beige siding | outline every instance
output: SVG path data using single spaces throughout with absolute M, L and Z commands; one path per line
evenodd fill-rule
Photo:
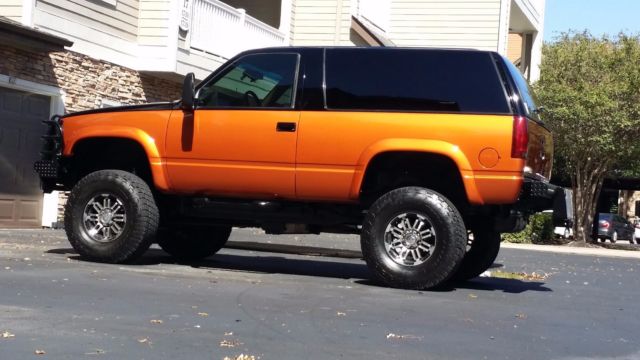
M 390 29 L 387 35 L 397 46 L 412 46 L 462 48 L 476 48 L 486 50 L 497 50 L 500 16 L 500 0 L 392 0 Z
M 115 7 L 99 0 L 90 1 L 86 0 L 37 0 L 36 5 L 36 11 L 55 17 L 110 35 L 129 41 L 136 41 L 138 32 L 138 24 L 139 0 L 118 0 Z M 64 32 L 64 29 L 51 29 L 55 31 Z M 76 37 L 82 37 L 82 34 L 71 34 Z
M 523 42 L 522 35 L 515 33 L 511 33 L 508 38 L 507 51 L 507 57 L 512 63 L 520 59 L 522 55 L 522 48 Z
M 191 50 L 179 49 L 177 55 L 177 73 L 181 74 L 185 74 L 189 72 L 194 72 L 196 79 L 201 80 L 208 76 L 212 72 L 226 62 L 227 59 L 217 56 L 192 49 Z
M 22 4 L 23 0 L 0 0 L 0 16 L 6 17 L 17 22 L 21 22 L 22 14 Z
M 171 5 L 171 0 L 139 0 L 139 19 L 138 40 L 139 44 L 144 45 L 161 46 L 168 44 L 170 11 Z
M 300 46 L 311 45 L 354 45 L 350 38 L 351 14 L 351 3 L 357 0 L 295 0 L 292 9 L 291 37 L 292 45 Z

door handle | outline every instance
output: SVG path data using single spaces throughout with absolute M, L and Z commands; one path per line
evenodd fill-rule
M 278 122 L 276 127 L 276 131 L 281 132 L 295 132 L 296 130 L 296 123 L 294 122 Z

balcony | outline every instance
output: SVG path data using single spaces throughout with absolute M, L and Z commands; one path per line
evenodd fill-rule
M 23 20 L 23 24 L 71 40 L 74 44 L 71 50 L 133 69 L 172 79 L 178 80 L 188 72 L 194 72 L 198 79 L 203 79 L 228 59 L 245 50 L 264 47 L 285 46 L 289 43 L 292 0 L 176 0 L 158 1 L 118 0 L 115 7 L 102 2 L 67 0 L 39 0 L 30 2 L 32 17 Z M 138 10 L 133 9 L 131 4 L 137 4 Z M 0 5 L 0 16 L 3 9 Z
M 283 32 L 247 14 L 246 10 L 236 8 L 217 0 L 193 0 L 190 42 L 190 47 L 207 53 L 229 58 L 242 51 L 254 48 L 280 46 L 288 45 L 288 36 Z

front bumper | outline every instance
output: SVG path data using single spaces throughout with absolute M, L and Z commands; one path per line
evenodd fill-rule
M 41 181 L 41 186 L 44 192 L 50 192 L 54 190 L 63 189 L 63 186 L 60 184 L 65 175 L 62 157 L 62 151 L 64 147 L 62 123 L 62 119 L 60 115 L 55 115 L 49 120 L 42 121 L 47 125 L 47 129 L 45 133 L 41 138 L 43 142 L 40 154 L 42 158 L 34 163 L 34 170 L 39 174 Z

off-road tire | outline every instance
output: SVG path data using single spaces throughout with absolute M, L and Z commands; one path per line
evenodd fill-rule
M 499 252 L 500 246 L 500 234 L 494 231 L 486 230 L 477 230 L 473 232 L 473 239 L 470 243 L 469 249 L 466 253 L 458 269 L 451 279 L 458 281 L 465 281 L 477 277 L 491 267 L 495 260 Z
M 71 192 L 65 208 L 64 223 L 66 234 L 72 246 L 80 256 L 93 261 L 111 263 L 121 263 L 133 261 L 144 253 L 154 241 L 159 221 L 159 212 L 150 188 L 142 179 L 131 173 L 119 170 L 101 170 L 89 174 L 76 183 Z M 112 241 L 106 242 L 96 242 L 89 234 L 85 227 L 83 218 L 86 206 L 94 197 L 103 193 L 113 194 L 122 200 L 126 214 L 126 222 L 120 235 Z
M 216 253 L 226 244 L 231 232 L 231 227 L 227 226 L 209 226 L 207 227 L 171 227 L 160 229 L 157 238 L 157 242 L 163 250 L 179 260 L 183 260 L 188 261 L 204 259 Z
M 465 253 L 467 241 L 467 234 L 462 217 L 451 201 L 435 191 L 420 187 L 404 187 L 387 192 L 372 204 L 364 220 L 361 236 L 361 246 L 364 259 L 376 279 L 388 286 L 393 287 L 411 289 L 423 289 L 432 288 L 444 283 L 454 274 L 463 258 Z M 422 264 L 410 266 L 402 265 L 393 260 L 385 248 L 384 234 L 387 227 L 393 219 L 405 212 L 417 212 L 427 216 L 436 234 L 435 245 L 431 254 Z

